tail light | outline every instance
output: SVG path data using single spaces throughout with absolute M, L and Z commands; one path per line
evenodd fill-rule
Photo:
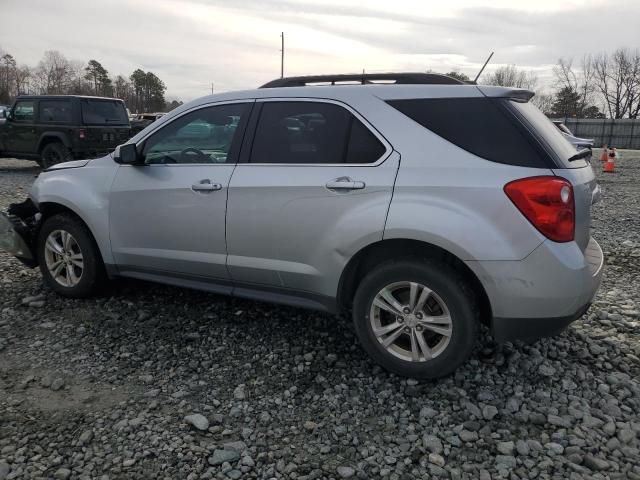
M 544 235 L 551 240 L 558 242 L 568 242 L 574 240 L 575 226 L 575 205 L 572 185 L 566 180 L 558 177 L 548 176 L 540 176 L 521 179 L 508 183 L 504 188 L 505 193 L 525 217 Z
M 85 139 L 85 131 L 84 129 L 80 129 L 78 133 L 79 134 L 79 138 L 81 139 Z

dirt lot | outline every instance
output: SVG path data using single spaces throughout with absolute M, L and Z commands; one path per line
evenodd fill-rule
M 492 347 L 485 335 L 472 359 L 452 377 L 425 384 L 395 377 L 375 367 L 357 345 L 349 322 L 317 313 L 139 282 L 118 280 L 104 297 L 81 301 L 65 300 L 43 289 L 39 271 L 26 269 L 9 255 L 0 252 L 0 480 L 16 478 L 285 478 L 494 479 L 640 479 L 640 152 L 623 152 L 616 174 L 598 174 L 605 197 L 595 208 L 593 232 L 607 256 L 604 283 L 590 311 L 562 335 L 530 345 L 517 344 Z M 24 198 L 38 170 L 31 162 L 4 159 L 0 161 L 0 208 Z

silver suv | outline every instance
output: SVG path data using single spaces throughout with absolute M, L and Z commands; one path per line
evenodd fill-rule
M 63 296 L 84 297 L 93 293 L 107 278 L 131 277 L 235 296 L 333 312 L 351 312 L 360 343 L 375 361 L 396 374 L 429 379 L 449 374 L 471 354 L 481 324 L 486 324 L 497 341 L 537 338 L 558 332 L 586 311 L 601 281 L 603 253 L 590 234 L 590 209 L 600 194 L 590 165 L 530 101 L 531 91 L 462 84 L 448 77 L 428 74 L 371 75 L 284 78 L 256 90 L 219 94 L 198 99 L 163 116 L 105 158 L 62 163 L 39 174 L 27 201 L 12 206 L 4 219 L 1 244 L 31 267 L 39 265 L 46 285 Z

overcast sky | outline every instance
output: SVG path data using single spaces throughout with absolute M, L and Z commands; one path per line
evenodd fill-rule
M 365 2 L 329 0 L 0 0 L 0 48 L 14 55 L 19 64 L 36 65 L 45 50 L 56 49 L 72 60 L 98 59 L 112 74 L 129 75 L 136 67 L 152 71 L 167 83 L 167 97 L 187 100 L 210 93 L 212 81 L 216 91 L 253 88 L 280 75 L 280 32 L 285 31 L 285 75 L 392 71 L 459 70 L 473 77 L 491 50 L 496 52 L 490 69 L 502 64 L 513 64 L 539 72 L 542 78 L 550 78 L 550 69 L 560 56 L 580 58 L 584 53 L 611 50 L 619 46 L 640 47 L 640 0 L 449 0 L 445 2 L 420 0 L 369 0 Z

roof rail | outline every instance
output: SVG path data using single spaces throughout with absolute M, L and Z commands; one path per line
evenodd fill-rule
M 425 73 L 381 73 L 377 74 L 353 74 L 321 75 L 307 76 L 289 77 L 273 80 L 261 86 L 260 88 L 297 87 L 307 86 L 316 83 L 328 83 L 332 85 L 341 82 L 358 82 L 363 85 L 380 82 L 398 84 L 448 84 L 450 85 L 467 83 L 454 78 L 441 74 Z

